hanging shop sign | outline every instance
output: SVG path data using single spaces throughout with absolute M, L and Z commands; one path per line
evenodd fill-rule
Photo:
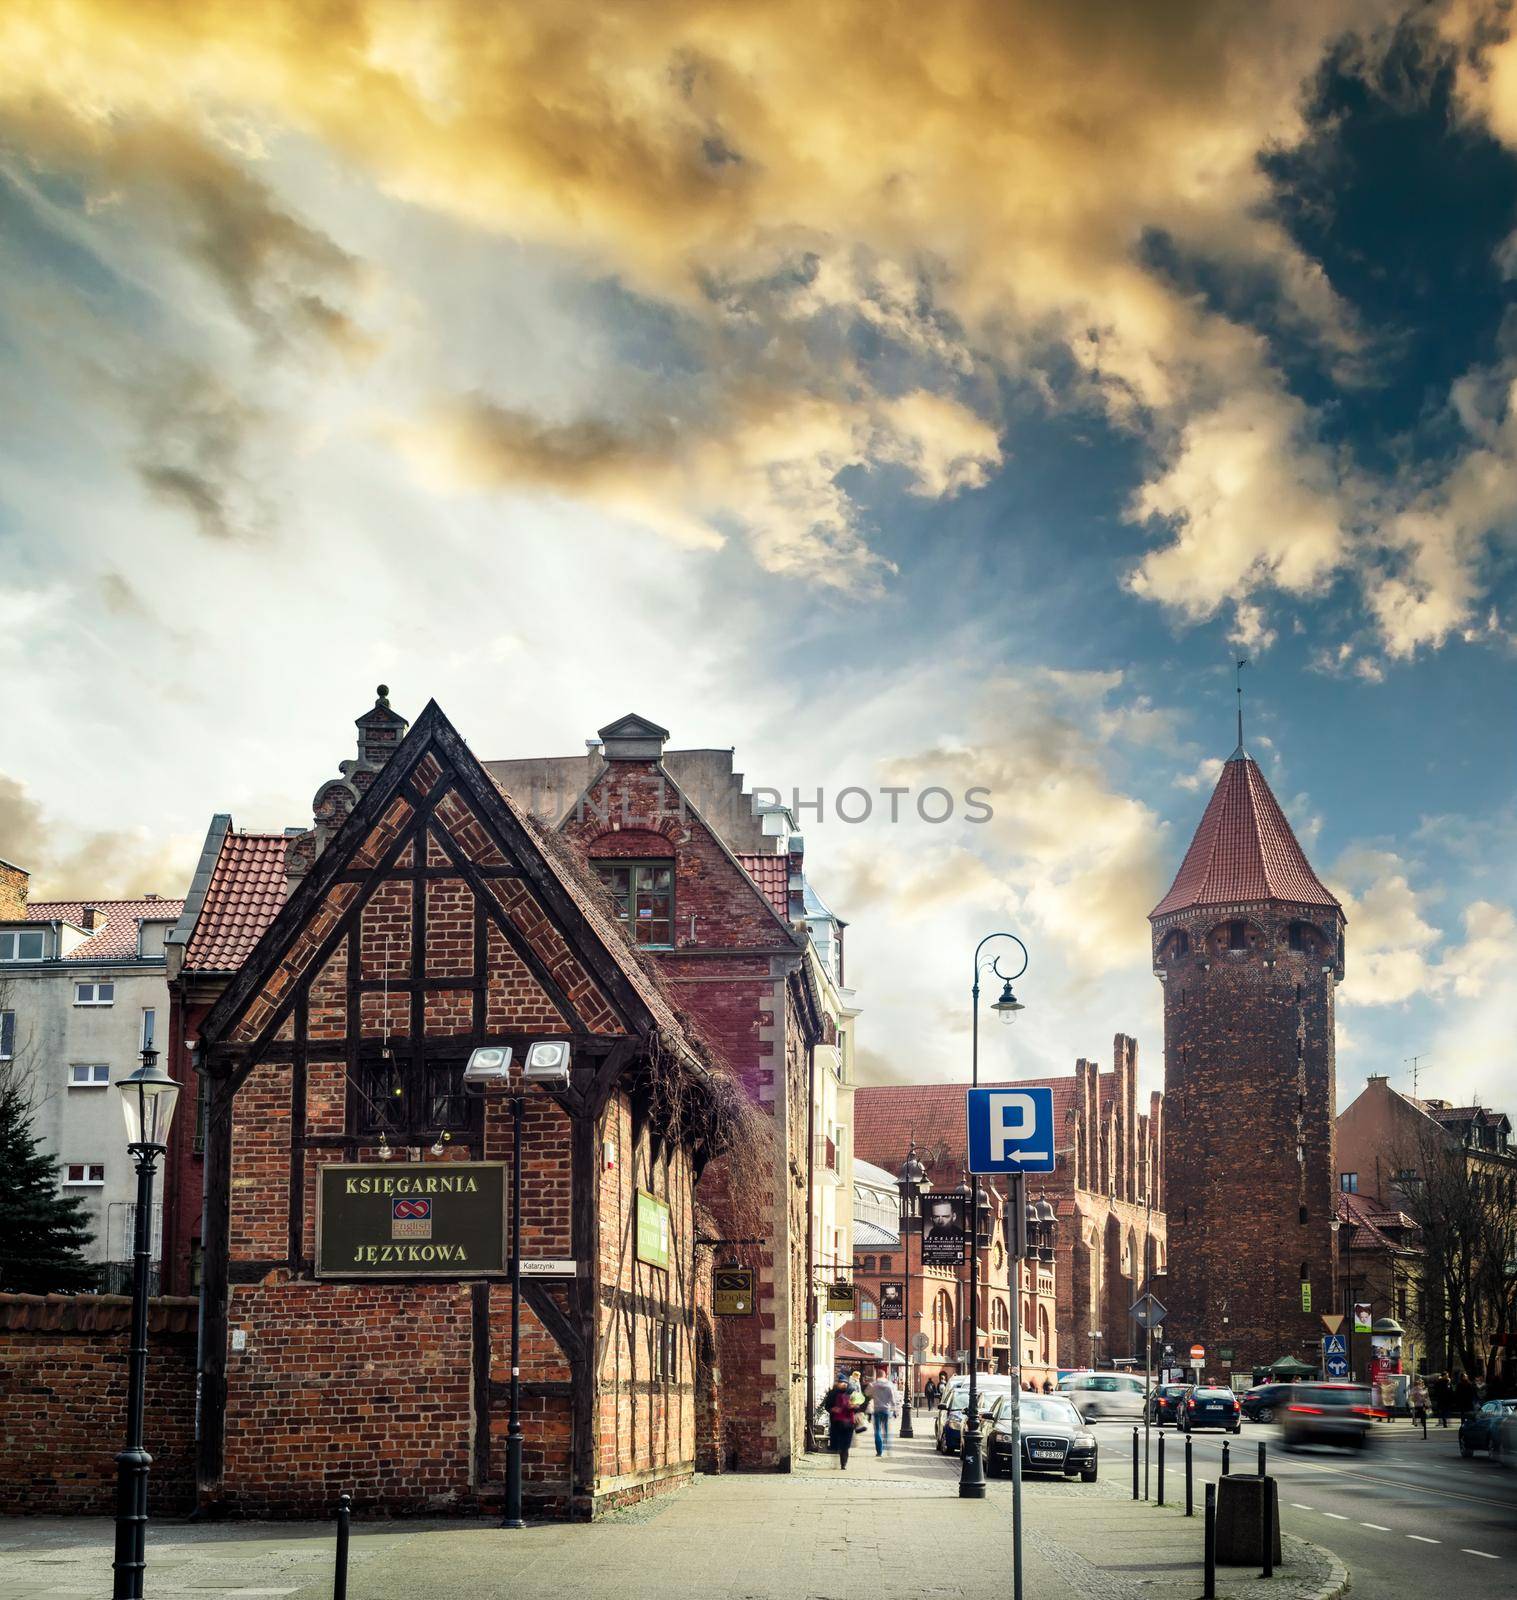
M 879 1286 L 879 1308 L 881 1320 L 902 1320 L 904 1316 L 904 1283 L 900 1282 L 882 1281 Z
M 852 1313 L 854 1307 L 854 1298 L 852 1286 L 845 1280 L 840 1279 L 828 1285 L 825 1292 L 825 1309 L 830 1312 Z
M 966 1258 L 965 1197 L 955 1192 L 927 1193 L 922 1202 L 923 1227 L 921 1257 L 924 1265 L 962 1265 Z
M 754 1269 L 743 1267 L 722 1267 L 713 1270 L 713 1311 L 720 1316 L 752 1316 L 755 1310 Z
M 669 1266 L 670 1230 L 670 1210 L 668 1204 L 645 1190 L 639 1189 L 636 1196 L 636 1257 L 643 1263 L 664 1269 Z
M 408 1165 L 327 1163 L 320 1167 L 317 1194 L 315 1274 L 319 1277 L 456 1278 L 503 1276 L 508 1270 L 507 1251 L 505 1163 L 497 1162 L 450 1162 Z

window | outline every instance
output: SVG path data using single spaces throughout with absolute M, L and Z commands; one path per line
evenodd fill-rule
M 111 1006 L 114 1002 L 114 982 L 76 982 L 75 987 L 75 996 L 74 1005 L 79 1006 Z
M 165 954 L 165 938 L 171 924 L 166 922 L 145 920 L 139 924 L 137 954 L 140 959 L 162 958 Z
M 878 1318 L 878 1307 L 867 1291 L 860 1289 L 859 1294 L 859 1306 L 858 1315 L 861 1320 L 874 1320 Z
M 14 930 L 0 933 L 0 961 L 35 961 L 44 959 L 46 934 L 44 930 Z
M 110 1071 L 108 1064 L 72 1064 L 69 1068 L 68 1085 L 69 1089 L 104 1087 L 109 1085 Z
M 11 1010 L 2 1010 L 0 1014 L 0 1060 L 9 1060 L 13 1058 L 15 1042 L 15 1013 Z
M 67 1165 L 64 1186 L 69 1187 L 98 1187 L 104 1185 L 105 1169 L 103 1164 L 80 1163 Z
M 1243 950 L 1247 948 L 1246 923 L 1240 920 L 1233 920 L 1228 925 L 1228 948 L 1232 950 Z
M 142 1022 L 140 1044 L 140 1049 L 150 1049 L 155 1048 L 156 1019 L 156 1012 L 154 1008 L 144 1008 L 142 1012 Z
M 879 1259 L 879 1270 L 883 1272 L 888 1272 L 892 1270 L 893 1257 L 886 1255 L 882 1255 Z
M 862 1270 L 868 1272 L 872 1272 L 876 1270 L 876 1258 L 871 1255 L 865 1255 L 862 1261 Z
M 428 1060 L 414 1066 L 409 1060 L 384 1056 L 360 1061 L 351 1081 L 350 1107 L 354 1131 L 360 1134 L 386 1134 L 389 1139 L 415 1140 L 430 1143 L 433 1136 L 446 1130 L 475 1130 L 480 1126 L 483 1098 L 464 1093 L 463 1076 L 467 1059 Z
M 596 870 L 617 903 L 617 919 L 627 926 L 635 945 L 669 949 L 673 942 L 673 861 L 619 861 L 598 863 Z
M 430 1064 L 426 1067 L 427 1080 L 427 1126 L 434 1130 L 465 1128 L 469 1121 L 469 1100 L 464 1091 L 463 1078 L 466 1062 Z
M 1340 1191 L 1346 1193 L 1358 1193 L 1358 1173 L 1345 1171 L 1340 1173 Z
M 405 1125 L 404 1089 L 398 1063 L 391 1058 L 359 1063 L 356 1076 L 357 1106 L 357 1126 L 360 1132 L 399 1132 Z
M 1300 951 L 1305 948 L 1303 940 L 1303 924 L 1299 921 L 1293 921 L 1289 924 L 1288 939 L 1290 950 Z

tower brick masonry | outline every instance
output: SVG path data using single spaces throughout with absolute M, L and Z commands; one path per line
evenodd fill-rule
M 1335 1104 L 1335 987 L 1343 977 L 1345 919 L 1340 905 L 1315 875 L 1258 767 L 1239 745 L 1224 770 L 1174 884 L 1150 916 L 1155 974 L 1165 986 L 1165 1160 L 1169 1254 L 1167 1341 L 1205 1346 L 1207 1375 L 1221 1382 L 1289 1355 L 1315 1361 L 1322 1329 L 1320 1315 L 1336 1303 L 1332 1241 Z

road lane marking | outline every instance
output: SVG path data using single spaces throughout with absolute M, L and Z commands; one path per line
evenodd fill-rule
M 1346 1515 L 1329 1512 L 1322 1513 L 1327 1517 L 1336 1520 L 1349 1520 Z
M 1379 1531 L 1392 1531 L 1388 1526 L 1365 1522 L 1361 1522 L 1361 1526 Z
M 1408 1538 L 1419 1542 L 1423 1542 L 1431 1544 L 1441 1544 L 1442 1541 L 1430 1537 L 1411 1534 L 1407 1534 Z
M 1291 1502 L 1292 1507 L 1296 1509 L 1309 1510 L 1314 1509 L 1310 1506 L 1301 1503 Z
M 1462 1552 L 1481 1557 L 1485 1559 L 1498 1559 L 1500 1558 L 1490 1553 L 1467 1548 L 1462 1548 Z

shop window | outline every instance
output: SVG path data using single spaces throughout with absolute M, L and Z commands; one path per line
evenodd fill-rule
M 636 945 L 651 948 L 671 948 L 673 943 L 674 897 L 674 864 L 672 860 L 604 861 L 596 863 L 596 871 L 616 903 L 616 915 Z

